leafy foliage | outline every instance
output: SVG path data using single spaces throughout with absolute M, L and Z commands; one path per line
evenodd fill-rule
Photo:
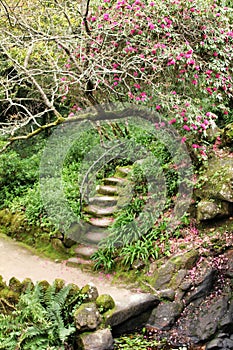
M 10 315 L 0 315 L 0 349 L 7 349 L 12 350 L 21 348 L 26 350 L 33 349 L 33 350 L 42 349 L 46 350 L 51 349 L 65 349 L 66 344 L 72 345 L 74 341 L 73 336 L 75 332 L 75 328 L 71 317 L 73 311 L 83 300 L 83 296 L 70 285 L 64 286 L 58 289 L 58 285 L 54 283 L 47 288 L 43 288 L 41 284 L 37 283 L 35 287 L 32 291 L 28 290 L 21 296 L 15 312 L 14 310 Z

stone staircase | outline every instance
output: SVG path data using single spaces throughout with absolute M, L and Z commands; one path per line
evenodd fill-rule
M 125 167 L 117 167 L 114 176 L 103 179 L 101 184 L 96 187 L 96 192 L 95 196 L 89 199 L 89 203 L 83 207 L 85 222 L 85 229 L 82 235 L 82 244 L 80 244 L 75 248 L 76 258 L 72 258 L 68 260 L 69 265 L 82 264 L 86 262 L 82 260 L 89 260 L 91 255 L 98 250 L 98 245 L 103 239 L 107 237 L 109 233 L 108 229 L 114 223 L 114 216 L 117 212 L 124 204 L 129 202 L 131 198 L 132 188 L 132 184 L 128 178 L 128 175 L 132 169 L 132 167 L 129 166 Z

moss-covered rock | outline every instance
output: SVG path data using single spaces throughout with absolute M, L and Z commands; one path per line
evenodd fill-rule
M 31 279 L 30 278 L 26 278 L 22 281 L 21 285 L 21 289 L 22 293 L 26 291 L 27 290 L 32 290 L 34 289 L 34 285 Z
M 202 200 L 198 203 L 197 208 L 197 220 L 198 222 L 202 221 L 209 220 L 216 218 L 222 218 L 230 216 L 230 205 L 228 202 L 217 200 Z
M 205 174 L 202 178 L 202 185 L 200 189 L 196 190 L 196 195 L 201 199 L 206 200 L 211 199 L 215 199 L 219 200 L 233 203 L 233 189 L 232 185 L 233 177 L 233 158 L 230 156 L 226 156 L 222 158 L 215 157 L 209 160 L 208 166 L 206 169 Z
M 2 276 L 0 276 L 0 292 L 3 288 L 4 290 L 7 286 L 5 282 L 6 281 L 4 281 Z
M 98 296 L 96 300 L 96 304 L 100 311 L 101 312 L 105 312 L 109 310 L 114 308 L 115 307 L 115 303 L 113 299 L 110 295 L 106 294 L 101 294 L 103 295 Z
M 153 283 L 153 287 L 158 290 L 166 289 L 169 288 L 176 289 L 181 282 L 185 275 L 185 271 L 192 268 L 197 260 L 199 256 L 197 250 L 191 250 L 181 255 L 177 255 L 171 258 L 155 272 L 152 279 Z M 184 271 L 178 274 L 179 269 L 180 270 Z M 179 275 L 179 279 L 177 281 L 176 279 Z
M 82 304 L 78 309 L 77 308 L 74 314 L 74 319 L 75 325 L 78 331 L 88 331 L 97 329 L 100 324 L 101 324 L 102 318 L 96 305 L 94 302 L 88 302 L 90 303 L 86 303 Z
M 9 289 L 16 293 L 21 294 L 22 288 L 21 282 L 17 279 L 17 278 L 13 277 L 9 280 Z
M 55 287 L 56 289 L 56 293 L 60 291 L 65 285 L 65 281 L 62 279 L 57 278 L 57 279 L 54 280 Z
M 39 280 L 38 284 L 43 291 L 46 292 L 46 291 L 49 287 L 50 285 L 48 281 L 44 280 L 40 281 Z
M 99 295 L 98 292 L 98 291 L 95 285 L 91 283 L 90 283 L 86 285 L 81 289 L 81 293 L 86 296 L 85 299 L 85 300 L 90 302 L 91 301 L 95 301 Z

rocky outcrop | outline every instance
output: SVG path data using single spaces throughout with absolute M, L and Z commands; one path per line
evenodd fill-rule
M 198 199 L 197 208 L 197 217 L 198 221 L 210 220 L 216 218 L 228 217 L 232 214 L 233 206 L 233 158 L 231 153 L 222 157 L 214 157 L 209 160 L 205 175 L 202 175 L 201 180 L 202 183 L 201 188 L 196 190 L 195 194 Z
M 154 286 L 159 289 L 157 295 L 162 295 L 163 289 L 168 287 L 174 291 L 175 297 L 173 301 L 166 300 L 160 303 L 157 307 L 153 309 L 147 321 L 147 328 L 152 329 L 163 337 L 167 337 L 174 345 L 181 344 L 206 344 L 206 350 L 211 349 L 233 349 L 233 259 L 233 250 L 229 250 L 218 256 L 199 256 L 198 252 L 192 251 L 183 255 L 179 255 L 172 258 L 159 268 L 154 274 Z M 174 341 L 173 334 L 176 334 L 176 341 Z

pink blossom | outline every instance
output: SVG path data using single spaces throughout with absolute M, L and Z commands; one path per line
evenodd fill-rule
M 197 85 L 198 84 L 197 80 L 193 80 L 192 83 L 193 85 Z
M 190 129 L 188 125 L 184 125 L 183 128 L 184 130 L 189 131 L 190 131 Z
M 96 21 L 97 17 L 96 16 L 92 16 L 91 19 L 92 22 Z
M 186 143 L 184 142 L 188 139 L 186 137 L 182 137 L 181 142 L 182 143 Z
M 213 56 L 217 57 L 219 55 L 217 54 L 219 53 L 215 52 L 214 51 Z
M 109 20 L 109 14 L 107 13 L 106 12 L 103 16 L 104 21 L 105 20 Z
M 74 115 L 74 113 L 72 112 L 67 116 L 69 117 L 73 117 Z
M 187 122 L 188 120 L 187 116 L 186 118 L 185 116 L 183 119 L 184 122 Z
M 169 125 L 176 123 L 177 119 L 176 121 L 176 118 L 171 119 L 169 122 L 168 120 L 168 124 L 171 124 Z
M 150 30 L 153 30 L 155 27 L 156 26 L 152 23 L 149 23 L 148 25 Z
M 175 65 L 175 63 L 176 63 L 174 59 L 172 59 L 167 63 L 168 67 L 170 65 Z
M 155 6 L 155 4 L 156 3 L 152 2 L 151 1 L 150 6 Z
M 226 115 L 228 115 L 228 111 L 226 110 L 224 110 L 223 114 Z
M 194 65 L 195 64 L 195 60 L 193 59 L 191 59 L 187 61 L 187 64 L 190 65 Z
M 176 95 L 176 91 L 171 91 L 171 94 Z
M 136 89 L 140 89 L 142 87 L 138 84 L 134 84 L 134 86 Z
M 201 147 L 197 144 L 192 144 L 192 148 L 196 149 Z
M 156 110 L 160 110 L 161 108 L 161 106 L 160 105 L 156 105 L 155 109 L 156 107 Z
M 220 17 L 220 13 L 218 13 L 217 12 L 216 17 Z

